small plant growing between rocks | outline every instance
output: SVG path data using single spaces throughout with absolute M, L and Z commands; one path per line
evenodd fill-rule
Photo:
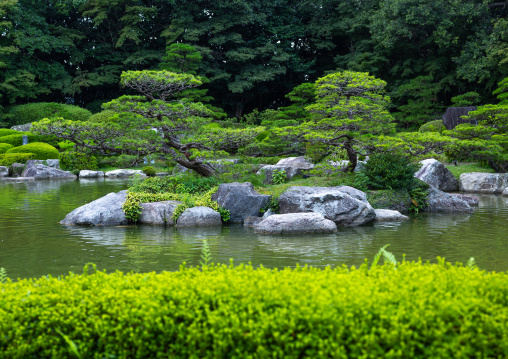
M 150 166 L 146 166 L 142 168 L 143 173 L 148 176 L 151 177 L 152 177 L 156 176 L 156 171 L 154 167 Z
M 276 185 L 284 183 L 287 181 L 287 176 L 286 172 L 287 171 L 274 169 L 272 172 L 271 182 Z

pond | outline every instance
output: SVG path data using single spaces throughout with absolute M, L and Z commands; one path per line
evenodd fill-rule
M 55 276 L 71 272 L 80 273 L 87 262 L 94 262 L 99 269 L 108 271 L 141 272 L 175 270 L 185 261 L 188 265 L 198 265 L 204 240 L 208 240 L 213 262 L 228 263 L 232 257 L 237 264 L 251 262 L 254 266 L 277 267 L 293 266 L 297 264 L 317 266 L 361 265 L 366 257 L 370 261 L 380 248 L 387 244 L 398 260 L 402 258 L 435 262 L 437 256 L 445 257 L 448 261 L 465 263 L 470 257 L 474 257 L 478 266 L 487 270 L 506 271 L 508 267 L 508 197 L 481 195 L 479 206 L 472 215 L 419 214 L 404 222 L 383 223 L 351 228 L 339 228 L 339 233 L 328 235 L 298 236 L 269 236 L 255 234 L 252 229 L 237 225 L 204 229 L 140 226 L 98 227 L 65 226 L 58 223 L 69 212 L 106 194 L 128 188 L 128 180 L 83 181 L 41 181 L 21 183 L 0 183 L 0 266 L 5 268 L 10 278 L 36 277 L 48 274 Z

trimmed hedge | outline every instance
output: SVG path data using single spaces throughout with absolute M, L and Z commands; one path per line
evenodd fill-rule
M 35 155 L 32 153 L 3 153 L 5 154 L 0 154 L 0 166 L 10 166 L 14 163 L 20 163 L 24 164 L 29 160 L 35 159 Z
M 188 269 L 184 267 L 176 272 L 125 274 L 118 272 L 107 274 L 102 272 L 54 278 L 50 276 L 0 284 L 1 297 L 0 304 L 0 358 L 226 358 L 503 358 L 508 357 L 508 277 L 506 273 L 487 272 L 438 260 L 438 264 L 403 262 L 395 268 L 391 265 L 378 266 L 369 271 L 365 264 L 359 268 L 320 269 L 307 267 L 283 270 L 227 265 Z
M 14 147 L 10 144 L 6 143 L 0 143 L 0 154 L 3 153 L 4 153 L 8 150 Z
M 33 153 L 35 157 L 34 159 L 44 160 L 49 159 L 59 159 L 59 154 L 58 150 L 54 147 L 48 144 L 40 142 L 34 142 L 26 145 L 12 148 L 6 151 L 6 153 Z
M 0 137 L 11 135 L 18 134 L 21 132 L 19 131 L 18 131 L 10 129 L 0 128 Z
M 435 121 L 431 121 L 424 124 L 419 128 L 419 132 L 435 132 L 442 133 L 446 128 L 444 125 L 442 120 L 433 120 Z
M 78 106 L 49 102 L 40 102 L 38 103 L 32 103 L 21 105 L 10 106 L 6 111 L 6 118 L 9 124 L 9 126 L 20 125 L 41 120 L 45 118 L 62 117 L 67 120 L 80 121 L 85 121 L 93 114 L 89 111 Z

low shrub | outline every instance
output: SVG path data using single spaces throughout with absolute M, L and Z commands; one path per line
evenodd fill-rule
M 88 121 L 93 122 L 106 124 L 110 118 L 114 116 L 117 113 L 111 110 L 106 110 L 98 113 L 96 113 L 89 117 Z
M 154 167 L 150 166 L 146 166 L 142 168 L 143 173 L 146 175 L 151 177 L 156 176 L 156 171 Z
M 89 170 L 96 171 L 98 166 L 96 157 L 85 153 L 73 151 L 67 151 L 59 154 L 60 163 L 60 167 L 64 170 L 70 171 L 75 170 L 79 171 L 82 170 Z
M 3 153 L 5 154 L 0 154 L 0 166 L 10 166 L 14 163 L 20 163 L 24 164 L 25 163 L 29 160 L 35 159 L 35 155 L 32 153 Z
M 377 266 L 370 270 L 368 266 L 329 268 L 298 267 L 279 270 L 240 265 L 210 265 L 199 268 L 181 268 L 177 272 L 148 273 L 96 272 L 35 279 L 27 279 L 1 284 L 0 358 L 164 358 L 389 358 L 508 358 L 508 274 L 485 271 L 439 260 L 437 264 L 410 262 Z
M 35 135 L 32 134 L 28 132 L 23 132 L 15 131 L 18 133 L 0 137 L 0 143 L 7 143 L 15 147 L 20 146 L 22 146 L 23 142 L 23 137 L 24 135 L 28 136 L 28 142 L 32 142 L 35 136 Z
M 8 150 L 14 147 L 10 144 L 6 143 L 0 143 L 0 154 L 4 153 Z
M 419 132 L 435 132 L 442 133 L 446 128 L 444 125 L 442 120 L 433 120 L 435 121 L 431 121 L 424 124 L 419 128 Z
M 48 144 L 40 142 L 35 142 L 22 146 L 16 147 L 9 149 L 6 153 L 34 153 L 34 159 L 44 160 L 49 159 L 59 159 L 59 154 L 58 150 L 54 147 Z
M 374 209 L 385 209 L 396 210 L 402 213 L 408 212 L 411 208 L 412 204 L 411 197 L 406 189 L 400 189 L 398 190 L 388 190 L 368 191 L 366 192 L 368 201 Z
M 407 156 L 395 153 L 376 153 L 369 157 L 369 161 L 366 163 L 362 172 L 367 176 L 369 181 L 368 185 L 370 189 L 392 189 L 409 188 L 413 185 L 414 179 L 414 174 L 417 172 L 421 165 L 412 163 L 410 158 Z
M 89 111 L 78 106 L 48 102 L 40 102 L 38 103 L 32 103 L 21 105 L 17 105 L 11 106 L 6 109 L 6 118 L 9 126 L 20 125 L 41 120 L 45 118 L 62 117 L 67 120 L 80 121 L 85 121 L 93 114 Z

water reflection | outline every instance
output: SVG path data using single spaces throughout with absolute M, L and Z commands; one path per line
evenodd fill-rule
M 232 257 L 236 263 L 251 263 L 256 266 L 279 267 L 300 265 L 326 266 L 361 265 L 365 258 L 371 259 L 386 243 L 399 261 L 404 253 L 409 260 L 418 259 L 435 261 L 437 256 L 443 256 L 452 261 L 466 262 L 469 257 L 474 256 L 480 268 L 491 270 L 508 270 L 508 242 L 506 238 L 506 221 L 508 217 L 508 197 L 481 195 L 479 207 L 473 214 L 421 214 L 401 222 L 382 222 L 360 227 L 340 228 L 336 234 L 305 236 L 271 236 L 256 234 L 253 229 L 237 225 L 221 227 L 182 228 L 147 226 L 90 227 L 60 225 L 59 221 L 70 211 L 109 193 L 125 189 L 130 181 L 96 179 L 87 181 L 46 181 L 0 184 L 0 267 L 5 267 L 11 277 L 30 277 L 48 274 L 59 275 L 70 271 L 81 272 L 85 263 L 94 262 L 100 269 L 145 272 L 151 271 L 176 270 L 184 261 L 189 265 L 199 265 L 204 240 L 208 240 L 213 262 L 228 263 Z

